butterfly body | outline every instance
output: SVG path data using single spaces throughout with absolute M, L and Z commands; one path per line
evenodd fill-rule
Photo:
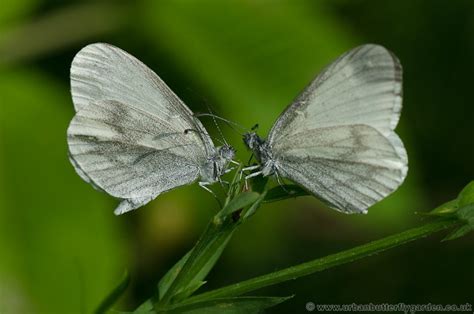
M 254 132 L 249 132 L 243 135 L 244 144 L 250 149 L 257 160 L 261 165 L 261 175 L 268 176 L 273 174 L 277 171 L 277 167 L 271 153 L 271 150 L 269 149 L 267 141 L 263 139 L 257 134 Z

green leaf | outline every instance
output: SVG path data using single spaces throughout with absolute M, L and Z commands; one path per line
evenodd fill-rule
M 456 199 L 447 202 L 437 207 L 433 210 L 428 213 L 425 214 L 429 215 L 442 216 L 453 215 L 457 210 L 459 206 L 458 205 L 458 200 Z
M 471 225 L 469 223 L 458 228 L 446 236 L 442 241 L 447 241 L 456 239 L 466 235 L 468 233 L 474 230 L 474 227 Z
M 172 300 L 175 303 L 177 303 L 185 299 L 189 296 L 191 295 L 206 283 L 206 281 L 195 281 L 195 282 L 187 287 L 181 291 L 178 291 L 175 295 Z
M 195 314 L 240 314 L 259 313 L 263 310 L 281 303 L 293 297 L 294 296 L 284 297 L 253 297 L 248 297 L 219 298 L 206 301 L 188 304 L 180 304 L 164 308 L 162 310 L 158 310 L 157 313 L 170 313 L 174 314 L 178 313 Z
M 189 253 L 189 257 L 184 261 L 179 272 L 175 272 L 170 278 L 174 277 L 174 280 L 166 280 L 166 292 L 163 293 L 157 305 L 161 305 L 169 303 L 177 295 L 182 298 L 187 296 L 195 291 L 201 285 L 203 280 L 208 274 L 218 260 L 231 237 L 237 225 L 228 222 L 224 224 L 215 222 L 219 219 L 215 219 L 210 223 L 192 251 Z
M 192 249 L 186 254 L 171 268 L 168 271 L 161 279 L 158 284 L 158 299 L 161 300 L 172 284 L 182 269 L 184 265 L 189 258 L 193 250 Z M 153 311 L 153 300 L 149 299 L 139 306 L 133 313 L 147 313 Z
M 441 241 L 444 241 L 457 239 L 465 235 L 474 230 L 474 202 L 467 205 L 459 208 L 455 213 L 459 220 L 463 221 L 465 224 L 461 226 L 452 232 Z
M 290 198 L 294 198 L 299 196 L 303 196 L 310 195 L 306 190 L 297 185 L 289 184 L 291 185 L 281 185 L 273 188 L 268 191 L 264 200 L 265 203 L 268 203 L 282 200 Z
M 243 215 L 243 220 L 245 220 L 254 215 L 256 211 L 260 206 L 264 200 L 266 196 L 267 192 L 263 192 L 260 196 L 252 205 L 249 209 L 247 209 Z
M 191 250 L 178 261 L 167 273 L 163 276 L 158 285 L 159 297 L 159 299 L 161 299 L 165 293 L 166 293 L 173 282 L 181 270 L 183 266 L 188 259 L 191 254 L 192 250 Z
M 468 223 L 470 223 L 472 224 L 474 220 L 474 203 L 471 203 L 467 205 L 459 208 L 456 214 L 458 217 L 460 219 Z
M 455 219 L 440 219 L 438 220 L 403 232 L 361 245 L 345 251 L 340 252 L 317 259 L 260 276 L 196 295 L 188 299 L 187 302 L 192 303 L 202 302 L 219 298 L 226 298 L 235 297 L 259 289 L 287 281 L 294 280 L 299 277 L 306 276 L 340 265 L 352 262 L 387 250 L 427 236 L 433 233 L 448 229 L 459 225 L 459 221 Z
M 152 300 L 149 299 L 139 306 L 133 313 L 138 314 L 146 313 L 150 313 L 154 312 L 154 309 Z
M 205 261 L 201 264 L 197 263 L 201 266 L 196 267 L 196 271 L 194 276 L 187 286 L 181 289 L 182 293 L 178 290 L 177 294 L 181 294 L 181 296 L 189 296 L 196 290 L 205 282 L 204 280 L 217 262 L 230 239 L 232 235 L 232 231 L 228 231 L 230 232 L 225 232 L 219 236 L 204 249 L 201 254 L 204 258 L 201 260 Z M 187 295 L 184 294 L 185 291 L 190 293 Z
M 114 305 L 127 288 L 130 282 L 130 277 L 128 271 L 125 271 L 121 281 L 120 282 L 101 303 L 96 310 L 95 313 L 104 313 Z
M 465 186 L 456 199 L 445 203 L 439 206 L 427 214 L 429 215 L 444 216 L 449 216 L 455 214 L 460 218 L 463 219 L 463 218 L 459 216 L 459 209 L 468 205 L 474 203 L 474 181 L 472 181 Z
M 474 202 L 474 181 L 472 181 L 468 184 L 467 184 L 459 194 L 458 199 L 458 203 L 459 207 L 462 207 L 469 204 L 473 204 Z
M 217 215 L 220 217 L 224 217 L 236 211 L 252 204 L 257 201 L 260 195 L 259 193 L 255 192 L 242 192 L 228 203 L 228 205 L 224 207 L 220 213 Z
M 243 164 L 239 164 L 239 165 L 235 170 L 235 174 L 229 186 L 229 187 L 225 201 L 225 206 L 229 203 L 231 199 L 232 199 L 237 195 L 238 195 L 241 190 L 241 180 L 240 176 L 242 168 L 243 168 Z
M 260 175 L 251 179 L 250 182 L 252 190 L 253 191 L 260 193 L 264 193 L 262 192 L 264 191 L 269 178 L 270 177 L 265 177 L 261 175 Z

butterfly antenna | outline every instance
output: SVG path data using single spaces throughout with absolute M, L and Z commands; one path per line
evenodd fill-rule
M 208 110 L 218 131 L 222 139 L 226 146 L 229 146 L 225 139 L 225 138 L 221 129 L 216 119 L 212 109 L 208 101 L 205 98 L 205 103 Z
M 217 124 L 216 119 L 218 119 L 226 123 L 231 129 L 237 133 L 242 136 L 244 134 L 241 132 L 247 132 L 247 129 L 241 125 L 233 121 L 228 120 L 224 118 L 214 114 L 211 109 L 209 103 L 205 97 L 204 98 L 202 94 L 197 93 L 195 90 L 190 87 L 186 87 L 187 90 L 202 100 L 206 105 L 209 111 L 209 113 L 196 113 L 195 112 L 194 117 L 208 116 L 213 117 L 214 122 L 221 135 L 222 135 L 221 129 L 220 128 Z M 235 126 L 239 127 L 242 131 L 237 130 L 234 126 Z M 225 138 L 223 136 L 224 140 L 225 142 Z M 218 141 L 221 142 L 222 144 L 222 141 Z
M 209 116 L 222 121 L 226 123 L 230 128 L 238 134 L 242 136 L 243 135 L 242 130 L 244 132 L 246 132 L 247 129 L 237 123 L 226 119 L 217 115 L 208 113 L 201 113 L 194 115 L 197 117 L 205 116 Z M 239 127 L 242 131 L 240 131 L 234 127 Z
M 224 142 L 218 138 L 216 138 L 204 132 L 198 130 L 192 129 L 185 129 L 184 132 L 184 134 L 188 134 L 190 132 L 194 132 L 200 135 L 205 135 L 211 137 L 211 139 L 212 139 L 218 142 L 222 145 L 226 145 L 228 143 Z

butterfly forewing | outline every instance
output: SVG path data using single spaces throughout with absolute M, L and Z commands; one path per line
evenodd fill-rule
M 115 100 L 154 116 L 163 124 L 176 131 L 181 131 L 185 129 L 192 129 L 198 131 L 191 135 L 202 141 L 209 153 L 213 150 L 214 146 L 202 124 L 194 117 L 192 112 L 155 73 L 138 59 L 121 49 L 112 45 L 103 43 L 97 43 L 86 46 L 75 56 L 71 66 L 71 92 L 76 112 L 90 103 L 102 100 Z

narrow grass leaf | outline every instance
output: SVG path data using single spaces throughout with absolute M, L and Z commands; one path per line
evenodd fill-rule
M 263 192 L 258 199 L 254 202 L 250 208 L 243 213 L 243 220 L 245 220 L 255 214 L 255 213 L 262 203 L 266 196 L 267 192 Z
M 162 309 L 157 311 L 157 313 L 170 313 L 175 314 L 179 313 L 194 314 L 243 314 L 260 313 L 264 310 L 279 304 L 293 297 L 292 296 L 286 297 L 254 297 L 251 296 L 247 297 L 243 297 L 221 298 L 189 304 L 179 304 Z
M 472 181 L 468 184 L 467 184 L 459 194 L 458 199 L 458 203 L 459 207 L 462 207 L 474 203 L 474 181 Z
M 273 188 L 268 191 L 264 200 L 264 203 L 268 203 L 283 200 L 300 196 L 302 196 L 311 195 L 305 190 L 297 185 L 290 184 L 288 185 L 281 185 Z
M 456 214 L 458 217 L 460 219 L 468 223 L 469 224 L 473 224 L 474 220 L 474 203 L 470 203 L 470 204 L 464 206 L 459 208 L 459 209 L 456 213 Z
M 427 213 L 422 213 L 427 215 L 442 216 L 447 216 L 455 214 L 458 208 L 458 200 L 456 199 L 447 202 L 437 207 L 431 211 Z
M 149 299 L 138 307 L 135 311 L 132 312 L 135 314 L 152 313 L 154 312 L 153 303 L 151 299 Z
M 192 251 L 188 253 L 189 257 L 184 260 L 179 272 L 173 274 L 174 279 L 166 282 L 166 289 L 164 289 L 158 302 L 152 300 L 156 308 L 167 304 L 174 299 L 178 294 L 180 298 L 186 297 L 202 285 L 203 281 L 218 260 L 232 235 L 236 225 L 228 222 L 223 224 L 210 223 Z
M 168 290 L 171 285 L 176 278 L 185 263 L 188 259 L 191 254 L 192 250 L 191 250 L 178 261 L 167 273 L 163 276 L 158 285 L 159 297 L 160 300 Z
M 178 303 L 186 298 L 191 295 L 206 283 L 206 281 L 195 281 L 182 291 L 178 291 L 171 301 L 174 303 Z
M 260 195 L 259 193 L 255 192 L 242 192 L 228 203 L 228 204 L 219 214 L 220 217 L 224 217 L 236 211 L 252 204 L 257 201 Z
M 442 242 L 452 240 L 457 239 L 464 236 L 472 231 L 473 231 L 473 226 L 467 224 L 458 228 L 447 235 L 442 241 Z
M 104 313 L 112 307 L 117 301 L 127 288 L 130 282 L 130 276 L 128 272 L 129 271 L 125 271 L 124 275 L 119 283 L 102 302 L 95 311 L 95 313 Z

